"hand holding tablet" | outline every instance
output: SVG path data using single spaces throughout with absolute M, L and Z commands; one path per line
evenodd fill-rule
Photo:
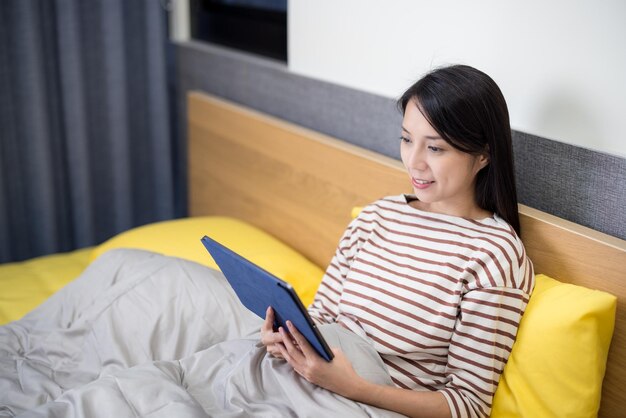
M 272 307 L 274 312 L 274 330 L 282 326 L 287 332 L 288 328 L 286 321 L 289 320 L 306 339 L 320 356 L 328 361 L 332 360 L 333 354 L 329 347 L 297 295 L 292 286 L 214 240 L 206 236 L 201 241 L 221 270 L 244 306 L 261 318 L 266 319 L 267 307 Z

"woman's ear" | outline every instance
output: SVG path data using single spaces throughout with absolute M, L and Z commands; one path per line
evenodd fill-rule
M 489 154 L 487 153 L 483 153 L 485 154 L 480 154 L 478 161 L 478 162 L 480 169 L 484 168 L 485 167 L 489 164 L 490 160 L 489 159 Z
M 489 145 L 486 145 L 483 153 L 479 154 L 478 162 L 479 168 L 479 170 L 481 170 L 489 164 L 490 160 L 490 152 Z

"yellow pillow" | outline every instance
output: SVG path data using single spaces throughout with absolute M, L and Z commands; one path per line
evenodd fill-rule
M 296 251 L 260 229 L 237 219 L 225 217 L 194 217 L 160 222 L 138 227 L 119 234 L 94 249 L 91 255 L 91 261 L 106 251 L 116 248 L 137 248 L 186 259 L 217 269 L 218 268 L 200 241 L 203 236 L 207 235 L 291 284 L 301 298 L 305 306 L 311 303 L 323 275 L 323 271 Z
M 88 248 L 66 253 L 56 254 L 34 258 L 26 261 L 7 263 L 0 266 L 0 325 L 19 319 L 24 315 L 36 307 L 55 292 L 80 275 L 89 262 L 89 255 L 92 248 Z
M 519 327 L 517 338 L 494 397 L 492 417 L 596 417 L 599 409 L 602 382 L 606 366 L 606 361 L 615 321 L 616 297 L 607 293 L 569 284 L 562 283 L 544 275 L 537 275 L 535 288 Z
M 351 216 L 353 219 L 357 217 L 363 209 L 365 207 L 360 206 L 356 206 L 352 208 L 351 212 Z

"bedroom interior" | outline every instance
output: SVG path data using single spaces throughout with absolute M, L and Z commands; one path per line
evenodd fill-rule
M 357 207 L 374 198 L 406 187 L 399 161 L 201 92 L 191 92 L 188 97 L 189 167 L 190 217 L 150 224 L 127 231 L 94 248 L 86 257 L 93 262 L 114 249 L 136 248 L 190 260 L 215 267 L 199 243 L 200 236 L 207 234 L 291 283 L 304 299 L 310 301 L 339 235 Z M 492 416 L 558 416 L 563 413 L 591 416 L 618 416 L 622 412 L 625 346 L 624 306 L 626 298 L 621 265 L 626 261 L 626 242 L 520 204 L 524 241 L 537 273 L 537 286 L 522 322 L 516 343 L 495 397 Z M 364 186 L 363 175 L 378 179 Z M 256 141 L 244 140 L 252 132 L 256 132 Z M 223 158 L 236 152 L 240 159 Z
M 167 219 L 161 223 L 149 223 L 144 219 L 124 224 L 120 234 L 110 234 L 74 251 L 0 266 L 0 292 L 8 297 L 0 305 L 0 323 L 17 319 L 77 276 L 91 262 L 109 249 L 123 247 L 142 248 L 211 265 L 198 242 L 177 243 L 176 239 L 194 237 L 198 228 L 208 228 L 252 257 L 265 258 L 266 268 L 295 283 L 297 292 L 310 299 L 340 235 L 351 218 L 351 210 L 381 196 L 407 189 L 395 139 L 401 118 L 393 99 L 290 72 L 286 64 L 193 40 L 170 42 L 170 110 L 173 116 L 171 128 L 177 138 L 170 151 L 174 160 L 171 190 L 175 208 L 164 203 L 155 220 Z M 523 239 L 538 274 L 600 292 L 576 294 L 582 298 L 599 296 L 602 306 L 580 306 L 591 319 L 586 328 L 602 327 L 590 335 L 576 335 L 578 342 L 565 338 L 560 343 L 597 345 L 596 359 L 576 377 L 558 373 L 551 387 L 555 396 L 543 405 L 545 412 L 564 402 L 568 390 L 588 403 L 572 404 L 572 409 L 599 408 L 599 417 L 620 417 L 626 407 L 626 397 L 621 390 L 626 380 L 626 223 L 626 158 L 518 131 L 513 132 Z M 520 358 L 510 362 L 511 373 L 499 393 L 493 416 L 524 416 L 523 401 L 542 403 L 541 395 L 519 381 L 546 377 L 524 375 L 525 362 L 536 361 L 550 368 L 550 362 L 578 361 L 577 356 L 565 356 L 557 361 L 548 357 L 532 357 L 536 349 L 528 343 L 519 350 Z M 547 277 L 537 299 L 536 313 L 557 314 L 548 305 L 569 302 L 571 298 L 556 302 L 546 293 L 555 285 Z M 250 179 L 236 177 L 243 167 L 225 157 L 235 152 L 245 156 L 241 159 L 265 186 L 250 187 Z M 241 236 L 250 236 L 265 249 L 247 248 Z M 369 173 L 366 185 L 352 171 Z M 565 381 L 574 381 L 561 392 L 554 387 Z M 279 258 L 291 259 L 293 264 L 286 268 Z M 290 164 L 306 155 L 312 156 L 299 164 Z M 188 215 L 170 222 L 173 213 Z M 304 278 L 299 282 L 293 275 L 296 270 Z M 595 383 L 583 388 L 583 380 Z

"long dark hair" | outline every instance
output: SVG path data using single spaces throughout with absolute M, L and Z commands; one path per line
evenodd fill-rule
M 477 173 L 475 198 L 479 207 L 497 214 L 511 225 L 519 236 L 520 228 L 514 170 L 511 133 L 508 110 L 506 103 L 501 91 L 493 79 L 486 74 L 472 67 L 464 65 L 454 65 L 437 69 L 427 74 L 406 90 L 396 104 L 404 115 L 408 103 L 412 100 L 439 135 L 452 146 L 464 152 L 472 154 L 488 154 L 489 164 Z

